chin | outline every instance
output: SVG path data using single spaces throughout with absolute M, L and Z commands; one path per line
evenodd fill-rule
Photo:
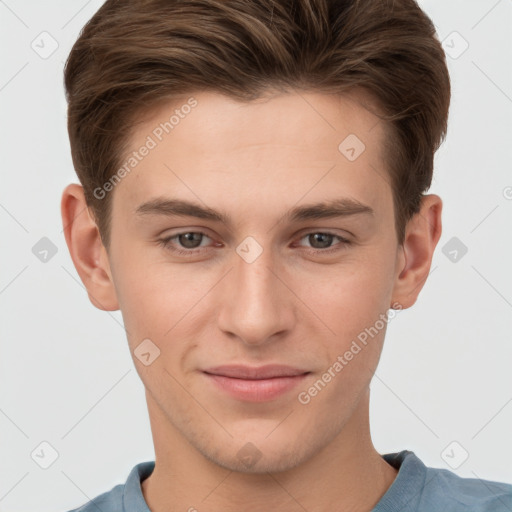
M 219 466 L 234 472 L 249 474 L 259 474 L 276 473 L 290 470 L 300 464 L 301 460 L 297 460 L 297 453 L 292 454 L 295 460 L 290 459 L 290 454 L 279 454 L 273 453 L 270 457 L 262 455 L 257 461 L 246 462 L 241 460 L 236 452 L 229 457 L 225 455 L 219 457 L 211 458 L 205 454 L 206 457 Z
M 226 446 L 222 446 L 222 443 L 216 444 L 216 448 L 212 450 L 212 446 L 196 446 L 203 456 L 212 462 L 228 470 L 240 473 L 255 474 L 277 473 L 290 470 L 297 466 L 314 455 L 317 449 L 314 445 L 301 443 L 296 436 L 290 433 L 286 436 L 288 443 L 282 435 L 272 440 L 264 438 L 267 434 L 260 437 L 261 441 L 255 440 L 255 436 L 247 436 L 244 441 L 232 441 Z

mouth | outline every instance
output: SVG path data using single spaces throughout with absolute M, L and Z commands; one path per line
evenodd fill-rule
M 254 402 L 264 402 L 274 400 L 295 388 L 310 372 L 305 370 L 282 365 L 268 365 L 260 367 L 252 367 L 240 365 L 233 365 L 229 366 L 221 366 L 204 370 L 203 373 L 210 382 L 219 390 L 238 400 Z

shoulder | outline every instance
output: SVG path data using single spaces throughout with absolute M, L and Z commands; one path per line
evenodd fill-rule
M 386 454 L 382 457 L 398 471 L 397 477 L 372 512 L 392 512 L 398 510 L 413 510 L 417 512 L 430 512 L 434 511 L 451 512 L 512 512 L 512 485 L 484 479 L 462 477 L 453 472 L 446 469 L 427 467 L 412 451 L 404 450 L 400 452 Z
M 119 484 L 110 490 L 101 494 L 95 498 L 89 501 L 78 508 L 73 509 L 67 512 L 119 512 L 123 510 L 123 503 L 122 505 L 125 484 Z
M 125 512 L 125 503 L 129 503 L 131 507 L 135 507 L 135 510 L 143 512 L 149 511 L 143 497 L 141 489 L 141 482 L 150 475 L 154 468 L 155 461 L 146 461 L 138 464 L 133 467 L 125 483 L 119 484 L 77 508 L 67 511 L 71 512 Z
M 119 512 L 123 510 L 122 503 L 125 484 L 119 484 L 110 490 L 101 494 L 95 498 L 89 501 L 78 508 L 73 509 L 67 512 Z
M 422 499 L 426 506 L 438 505 L 442 504 L 444 512 L 455 512 L 471 510 L 473 512 L 512 512 L 512 488 L 511 484 L 475 478 L 462 477 L 448 470 L 428 467 L 426 473 L 425 486 Z

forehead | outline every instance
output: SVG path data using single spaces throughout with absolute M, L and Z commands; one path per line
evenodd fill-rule
M 277 93 L 249 102 L 242 102 L 214 92 L 203 92 L 185 96 L 181 99 L 159 105 L 134 126 L 123 164 L 127 163 L 134 151 L 126 176 L 115 188 L 114 201 L 130 216 L 140 203 L 154 197 L 164 195 L 203 202 L 212 207 L 222 204 L 224 211 L 232 207 L 246 214 L 276 211 L 276 207 L 296 204 L 302 200 L 309 202 L 342 195 L 373 205 L 374 209 L 385 208 L 391 197 L 391 190 L 382 158 L 383 123 L 362 105 L 368 104 L 373 108 L 372 99 L 359 92 L 341 96 L 298 91 L 291 93 Z

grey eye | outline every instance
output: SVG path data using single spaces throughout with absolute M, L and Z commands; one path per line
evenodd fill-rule
M 196 232 L 189 232 L 187 233 L 179 234 L 177 238 L 179 242 L 184 248 L 193 249 L 200 246 L 202 240 L 203 234 Z

